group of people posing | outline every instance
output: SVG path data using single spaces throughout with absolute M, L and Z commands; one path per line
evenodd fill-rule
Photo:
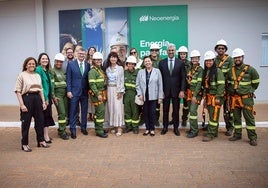
M 254 93 L 259 84 L 259 75 L 253 67 L 244 63 L 244 51 L 239 48 L 233 49 L 232 57 L 226 54 L 228 49 L 226 41 L 220 39 L 215 46 L 216 56 L 213 51 L 207 51 L 204 55 L 204 66 L 200 66 L 200 52 L 196 50 L 191 51 L 188 58 L 188 49 L 182 45 L 178 50 L 178 59 L 176 55 L 176 46 L 170 43 L 167 47 L 168 58 L 162 59 L 159 55 L 160 46 L 154 42 L 150 48 L 150 55 L 140 60 L 136 48 L 131 48 L 129 57 L 121 60 L 117 52 L 112 50 L 105 61 L 102 54 L 93 47 L 89 48 L 87 52 L 82 48 L 78 50 L 77 58 L 74 57 L 72 48 L 66 49 L 66 56 L 60 53 L 55 56 L 53 70 L 51 66 L 49 56 L 45 53 L 40 54 L 37 62 L 32 56 L 24 60 L 22 71 L 16 81 L 15 90 L 20 106 L 20 114 L 22 133 L 21 147 L 23 151 L 28 152 L 32 151 L 28 143 L 28 135 L 32 117 L 34 117 L 37 142 L 37 146 L 47 148 L 52 141 L 48 134 L 48 127 L 55 125 L 52 115 L 52 102 L 56 107 L 58 114 L 58 134 L 63 140 L 76 139 L 76 123 L 81 119 L 80 129 L 83 134 L 88 136 L 87 127 L 88 118 L 94 121 L 96 137 L 108 138 L 108 132 L 103 125 L 105 121 L 112 127 L 111 133 L 120 136 L 124 133 L 132 132 L 138 135 L 140 121 L 144 120 L 146 129 L 143 135 L 155 136 L 155 126 L 159 125 L 160 104 L 163 103 L 163 128 L 160 135 L 166 135 L 169 125 L 173 124 L 173 131 L 176 136 L 180 136 L 179 125 L 179 116 L 180 102 L 183 98 L 182 120 L 181 125 L 186 127 L 188 116 L 190 128 L 186 133 L 187 138 L 195 138 L 198 134 L 198 106 L 203 103 L 204 108 L 208 111 L 209 119 L 206 133 L 202 141 L 207 142 L 218 136 L 219 118 L 220 111 L 222 104 L 226 126 L 225 136 L 233 136 L 228 139 L 233 142 L 242 138 L 242 112 L 245 119 L 249 142 L 253 146 L 257 146 L 257 138 L 254 115 Z M 170 104 L 172 104 L 172 120 L 169 121 Z M 66 125 L 70 125 L 70 135 L 66 130 Z M 125 131 L 121 128 L 125 124 Z

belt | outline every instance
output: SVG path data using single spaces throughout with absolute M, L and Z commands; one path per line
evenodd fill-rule
M 40 93 L 38 92 L 28 92 L 23 95 L 38 95 Z
M 114 84 L 107 84 L 108 87 L 116 87 L 118 85 Z

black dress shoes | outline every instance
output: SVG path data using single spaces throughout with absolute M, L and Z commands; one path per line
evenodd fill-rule
M 76 139 L 77 138 L 75 133 L 71 133 L 71 137 L 72 139 Z
M 99 133 L 96 133 L 96 136 L 103 138 L 107 138 L 108 136 L 108 134 L 106 133 L 101 133 L 103 134 Z
M 82 135 L 88 135 L 88 134 L 87 130 L 83 129 L 80 131 L 84 134 Z
M 161 135 L 165 135 L 168 131 L 168 129 L 167 128 L 163 128 L 161 132 Z
M 176 136 L 180 136 L 180 133 L 178 129 L 174 129 L 174 133 Z

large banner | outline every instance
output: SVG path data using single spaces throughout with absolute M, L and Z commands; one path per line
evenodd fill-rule
M 152 43 L 158 43 L 161 48 L 160 50 L 160 54 L 163 58 L 167 56 L 167 51 L 165 47 L 170 43 L 174 43 L 177 48 L 182 45 L 188 46 L 188 32 L 187 9 L 187 5 L 183 6 L 164 6 L 142 7 L 133 7 L 129 8 L 130 32 L 130 44 L 135 47 L 137 47 L 141 57 L 145 55 L 149 55 L 149 48 Z
M 149 54 L 149 48 L 152 43 L 157 42 L 161 48 L 160 55 L 165 58 L 167 54 L 166 47 L 169 43 L 174 43 L 178 47 L 182 45 L 188 46 L 188 22 L 187 5 L 170 5 L 168 6 L 156 6 L 134 7 L 108 8 L 72 10 L 63 10 L 59 11 L 59 17 L 60 49 L 63 53 L 65 49 L 69 47 L 78 48 L 82 46 L 86 49 L 92 46 L 104 54 L 105 58 L 113 47 L 117 47 L 124 56 L 128 56 L 128 52 L 130 48 L 135 47 L 139 52 L 140 58 Z

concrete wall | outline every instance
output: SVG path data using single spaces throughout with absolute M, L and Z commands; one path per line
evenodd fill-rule
M 268 102 L 268 88 L 264 86 L 268 81 L 268 67 L 260 67 L 261 59 L 261 34 L 268 31 L 268 1 L 263 1 L 259 0 L 253 1 L 247 0 L 234 2 L 230 0 L 216 2 L 212 0 L 188 1 L 168 0 L 164 1 L 158 0 L 135 0 L 137 1 L 113 0 L 92 1 L 84 0 L 74 1 L 68 0 L 12 0 L 8 1 L 0 1 L 0 45 L 1 49 L 0 54 L 2 58 L 0 61 L 2 69 L 0 76 L 0 105 L 14 105 L 18 104 L 15 94 L 13 92 L 15 82 L 17 75 L 21 70 L 23 61 L 27 56 L 33 56 L 37 58 L 38 54 L 44 51 L 47 52 L 52 59 L 59 50 L 59 39 L 58 35 L 59 31 L 58 14 L 58 10 L 65 10 L 100 7 L 122 7 L 151 5 L 188 5 L 189 50 L 198 49 L 202 54 L 209 49 L 213 50 L 215 45 L 216 41 L 222 38 L 227 41 L 229 48 L 228 52 L 230 55 L 234 48 L 239 47 L 245 50 L 246 56 L 245 62 L 255 67 L 259 72 L 261 76 L 261 83 L 259 88 L 256 93 L 257 97 L 256 102 Z

